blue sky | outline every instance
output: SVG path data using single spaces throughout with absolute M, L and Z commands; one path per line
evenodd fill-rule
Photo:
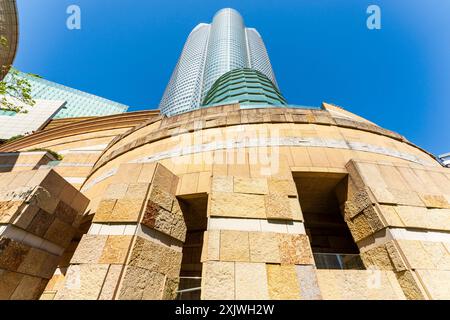
M 156 108 L 187 37 L 192 28 L 199 22 L 210 22 L 215 12 L 222 7 L 233 7 L 243 15 L 247 26 L 257 28 L 264 38 L 281 91 L 291 104 L 319 106 L 322 101 L 335 103 L 380 125 L 404 135 L 412 142 L 436 154 L 450 151 L 450 0 L 348 0 L 344 1 L 334 0 L 240 0 L 236 1 L 182 0 L 129 1 L 123 0 L 17 0 L 19 10 L 20 36 L 19 51 L 14 65 L 22 71 L 36 73 L 50 80 L 132 106 L 130 110 L 151 109 Z M 82 30 L 70 30 L 66 28 L 66 8 L 72 4 L 80 5 L 82 13 Z M 382 30 L 368 30 L 366 26 L 366 9 L 371 4 L 379 5 L 382 11 Z

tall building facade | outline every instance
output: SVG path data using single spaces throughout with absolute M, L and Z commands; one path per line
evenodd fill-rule
M 47 80 L 39 77 L 33 76 L 20 72 L 18 78 L 27 79 L 31 86 L 31 96 L 36 100 L 49 100 L 66 101 L 65 105 L 53 118 L 57 119 L 62 118 L 82 117 L 91 116 L 104 116 L 127 112 L 129 107 L 123 104 L 119 103 L 91 94 L 75 89 L 56 83 Z
M 193 29 L 187 40 L 177 64 L 162 98 L 160 105 L 161 112 L 169 116 L 197 109 L 204 105 L 204 100 L 214 83 L 224 74 L 235 69 L 249 68 L 263 73 L 278 89 L 276 80 L 265 45 L 261 36 L 255 28 L 246 28 L 243 18 L 235 9 L 226 8 L 217 12 L 211 24 L 200 24 Z

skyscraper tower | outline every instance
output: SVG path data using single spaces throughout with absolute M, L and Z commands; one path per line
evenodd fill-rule
M 173 115 L 197 109 L 201 107 L 210 89 L 219 78 L 228 72 L 238 69 L 252 69 L 261 73 L 268 78 L 273 86 L 272 91 L 278 91 L 278 87 L 265 45 L 258 31 L 253 28 L 246 28 L 242 16 L 235 10 L 228 7 L 217 12 L 211 24 L 201 23 L 194 28 L 188 38 L 160 103 L 160 109 L 163 114 Z

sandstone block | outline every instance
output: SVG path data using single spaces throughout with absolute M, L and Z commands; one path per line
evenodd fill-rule
M 128 183 L 113 183 L 108 186 L 105 192 L 104 199 L 109 200 L 116 200 L 122 198 L 124 198 L 127 192 L 128 187 Z
M 177 294 L 179 283 L 179 279 L 177 278 L 167 278 L 166 276 L 166 279 L 164 287 L 162 299 L 165 300 L 175 300 L 177 296 Z
M 423 283 L 430 295 L 430 298 L 434 300 L 450 300 L 450 270 L 417 270 L 416 273 Z
M 310 245 L 308 236 L 304 235 L 282 234 L 278 234 L 279 247 L 281 263 L 283 264 L 310 265 L 314 265 L 314 262 Z
M 107 239 L 101 256 L 99 260 L 99 264 L 124 264 L 132 241 L 132 236 L 125 236 L 113 235 L 115 236 L 110 235 Z
M 99 297 L 99 300 L 113 300 L 115 295 L 115 292 L 120 280 L 120 276 L 123 268 L 125 268 L 121 265 L 111 265 L 109 268 L 108 272 Z
M 33 234 L 40 237 L 43 237 L 54 221 L 55 217 L 54 215 L 47 212 L 43 210 L 39 210 L 38 212 L 33 219 L 29 226 L 27 231 L 28 231 Z
M 20 207 L 25 203 L 22 201 L 3 201 L 1 202 L 0 203 L 0 223 L 7 224 L 7 223 L 11 223 L 16 217 L 19 212 Z
M 143 205 L 143 199 L 119 199 L 116 203 L 114 207 L 113 214 L 110 216 L 111 222 L 137 222 Z
M 66 276 L 66 280 L 63 288 L 56 293 L 55 300 L 97 300 L 99 296 L 109 268 L 109 265 L 93 264 L 82 264 L 80 265 L 71 265 L 68 269 Z
M 420 194 L 420 197 L 423 202 L 427 208 L 434 208 L 449 209 L 450 205 L 447 201 L 446 197 L 440 194 Z
M 235 265 L 235 300 L 268 300 L 269 298 L 268 285 L 266 267 L 265 263 L 249 263 L 237 262 Z
M 220 260 L 220 233 L 222 233 L 218 230 L 209 230 L 204 233 L 204 237 L 201 260 L 202 263 L 207 261 Z
M 208 261 L 203 264 L 202 277 L 202 283 L 201 300 L 231 300 L 235 299 L 235 267 L 233 262 L 226 262 Z
M 209 215 L 214 216 L 229 217 L 256 218 L 265 219 L 266 217 L 265 201 L 263 195 L 237 194 L 231 193 L 217 192 L 210 195 L 210 208 Z
M 289 198 L 282 194 L 270 194 L 265 196 L 266 213 L 267 219 L 282 220 L 292 220 L 293 216 L 290 205 Z
M 56 208 L 54 214 L 55 212 L 56 218 L 57 218 L 66 223 L 70 225 L 72 225 L 78 213 L 71 207 L 66 203 L 62 201 L 59 201 L 58 205 Z
M 115 204 L 116 204 L 117 200 L 113 199 L 113 200 L 109 199 L 107 200 L 103 200 L 100 202 L 93 219 L 93 222 L 108 222 L 111 220 L 111 216 L 113 212 Z
M 26 256 L 30 249 L 29 246 L 23 244 L 5 237 L 0 237 L 0 269 L 11 271 L 17 271 L 17 270 L 24 260 Z
M 28 276 L 30 275 L 24 275 L 21 280 L 19 284 L 10 298 L 12 300 L 37 300 L 40 296 L 44 290 L 47 280 L 42 279 L 38 277 Z
M 14 272 L 0 269 L 0 300 L 9 300 L 13 294 L 15 289 L 16 289 L 24 275 Z
M 296 186 L 293 180 L 283 179 L 273 179 L 273 178 L 268 180 L 268 184 L 269 192 L 272 193 L 279 194 L 283 194 L 289 196 L 298 196 Z
M 300 265 L 296 267 L 297 276 L 299 284 L 301 299 L 304 300 L 321 300 L 322 298 L 316 274 L 316 271 L 313 266 L 300 266 Z
M 431 260 L 431 256 L 426 252 L 422 245 L 420 241 L 406 240 L 397 240 L 397 244 L 405 257 L 411 269 L 434 269 L 435 267 Z
M 82 238 L 71 260 L 71 264 L 85 264 L 89 263 L 94 264 L 98 263 L 105 247 L 108 236 L 104 235 L 93 235 L 85 234 Z
M 241 261 L 246 262 L 250 261 L 249 248 L 249 236 L 248 232 L 232 231 L 228 231 L 222 230 L 220 237 L 220 261 Z
M 233 192 L 233 177 L 231 176 L 214 176 L 212 180 L 212 192 Z
M 250 255 L 250 262 L 255 262 L 280 263 L 280 251 L 278 241 L 278 234 L 274 233 L 251 232 L 249 233 Z
M 269 295 L 270 299 L 277 300 L 300 300 L 300 290 L 296 270 L 294 265 L 284 265 L 266 264 L 267 271 L 268 287 Z
M 234 177 L 234 192 L 238 193 L 257 194 L 267 194 L 268 192 L 268 186 L 267 179 L 261 178 L 250 178 L 238 177 Z
M 149 199 L 161 207 L 170 212 L 172 211 L 172 207 L 174 198 L 174 196 L 155 185 L 153 185 L 151 189 Z
M 52 223 L 46 232 L 43 238 L 60 246 L 64 248 L 69 245 L 76 232 L 76 228 L 73 227 L 57 218 L 52 221 Z

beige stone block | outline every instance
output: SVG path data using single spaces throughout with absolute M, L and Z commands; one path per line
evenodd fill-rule
M 296 266 L 297 277 L 298 279 L 301 297 L 302 300 L 321 300 L 322 297 L 318 283 L 315 267 L 313 266 Z
M 279 247 L 278 234 L 274 233 L 264 232 L 249 232 L 250 256 L 250 262 L 255 262 L 280 263 L 280 251 Z
M 59 219 L 54 219 L 52 223 L 46 232 L 43 238 L 60 246 L 64 248 L 69 245 L 77 230 L 77 229 L 70 225 L 64 222 Z
M 291 209 L 291 205 L 287 196 L 283 194 L 277 194 L 269 194 L 265 196 L 265 200 L 266 212 L 267 219 L 282 220 L 293 220 L 293 214 Z
M 299 200 L 298 198 L 290 197 L 288 199 L 290 206 L 292 215 L 292 219 L 295 221 L 304 221 L 304 219 L 300 204 Z
M 144 239 L 138 236 L 132 249 L 129 261 L 129 265 L 150 270 L 150 271 L 166 275 L 171 278 L 175 278 L 179 276 L 182 258 L 182 252 L 178 251 L 159 243 Z
M 277 300 L 300 300 L 300 290 L 296 270 L 294 265 L 284 265 L 266 264 L 267 274 L 269 295 L 270 299 Z
M 374 206 L 370 206 L 363 210 L 363 213 L 366 218 L 366 220 L 369 224 L 373 232 L 376 232 L 384 228 L 384 223 L 379 216 L 377 211 Z
M 268 188 L 267 179 L 263 178 L 250 178 L 238 177 L 234 177 L 234 192 L 236 193 L 259 194 L 267 194 L 268 192 Z
M 111 220 L 111 216 L 114 210 L 115 205 L 117 201 L 117 200 L 113 199 L 115 200 L 109 199 L 111 200 L 103 200 L 100 202 L 93 219 L 93 222 L 107 222 Z
M 165 300 L 174 300 L 177 298 L 178 292 L 179 282 L 179 278 L 168 278 L 166 277 L 165 285 L 164 287 L 162 299 Z
M 220 236 L 220 261 L 239 261 L 246 262 L 250 261 L 249 242 L 249 232 L 231 231 L 222 230 Z
M 306 235 L 284 234 L 278 234 L 279 248 L 281 263 L 284 264 L 309 265 L 313 265 L 314 262 L 308 236 Z
M 85 234 L 82 238 L 71 260 L 71 264 L 76 264 L 89 263 L 93 264 L 98 263 L 102 255 L 108 236 L 100 235 L 93 235 Z
M 422 241 L 421 243 L 424 249 L 427 253 L 431 262 L 434 264 L 436 269 L 441 270 L 450 270 L 450 256 L 447 252 L 445 247 L 442 245 L 443 244 L 438 242 Z
M 255 218 L 266 219 L 266 214 L 264 195 L 238 194 L 223 192 L 216 192 L 211 194 L 210 201 L 209 216 L 230 217 Z
M 203 264 L 202 275 L 202 283 L 201 300 L 235 300 L 235 262 L 228 262 L 208 261 Z
M 199 178 L 199 174 L 200 173 L 197 172 L 193 173 L 183 174 L 180 184 L 180 187 L 178 191 L 179 196 L 180 195 L 187 195 L 196 193 L 198 186 Z
M 0 223 L 5 224 L 7 224 L 13 222 L 16 218 L 19 212 L 20 207 L 23 206 L 24 202 L 22 201 L 5 201 L 0 203 Z
M 408 270 L 400 272 L 395 273 L 398 281 L 404 294 L 408 300 L 424 300 L 427 295 L 424 290 L 419 280 L 413 271 Z
M 431 299 L 436 300 L 450 300 L 450 270 L 417 270 L 416 272 L 418 276 L 421 280 L 430 296 Z
M 59 256 L 53 255 L 42 250 L 34 248 L 31 248 L 24 260 L 20 265 L 17 271 L 21 273 L 39 277 L 44 278 L 50 279 L 52 276 L 57 266 L 59 260 Z
M 158 205 L 168 211 L 172 211 L 173 199 L 174 201 L 174 196 L 155 185 L 153 185 L 151 189 L 149 199 L 151 200 Z
M 395 210 L 405 226 L 415 228 L 426 228 L 428 224 L 428 220 L 427 209 L 422 207 L 399 206 L 396 206 Z
M 179 211 L 172 211 L 173 218 L 172 223 L 172 227 L 170 233 L 172 237 L 181 241 L 184 242 L 186 238 L 187 228 L 184 216 L 180 208 Z M 174 207 L 179 206 L 177 201 L 175 198 L 174 203 Z
M 53 213 L 57 206 L 59 201 L 57 197 L 52 196 L 49 192 L 41 187 L 38 187 L 33 194 L 31 199 L 30 200 L 30 204 L 39 206 L 40 208 L 49 213 Z
M 102 287 L 101 292 L 98 299 L 101 300 L 113 300 L 115 296 L 116 290 L 119 284 L 121 274 L 124 267 L 121 265 L 111 265 L 106 276 L 105 281 Z
M 9 300 L 13 294 L 15 289 L 19 284 L 24 275 L 20 274 L 16 272 L 13 272 L 0 269 L 0 300 Z
M 214 176 L 212 179 L 212 187 L 211 189 L 213 193 L 220 192 L 220 193 L 225 192 L 233 192 L 233 177 L 231 176 Z
M 204 233 L 204 235 L 203 246 L 201 260 L 202 263 L 208 261 L 220 260 L 220 230 L 209 230 Z
M 397 213 L 394 206 L 382 205 L 381 205 L 377 207 L 382 217 L 383 217 L 387 224 L 386 226 L 395 227 L 404 227 L 404 224 Z
M 139 176 L 137 182 L 140 183 L 151 183 L 153 179 L 154 174 L 156 167 L 156 163 L 147 163 L 143 164 L 142 168 L 139 174 Z
M 165 281 L 165 275 L 145 269 L 133 266 L 127 266 L 125 272 L 118 297 L 119 300 L 159 300 L 162 298 Z
M 395 270 L 390 258 L 389 254 L 386 248 L 382 245 L 361 253 L 361 257 L 367 269 L 368 268 L 383 270 Z
M 10 271 L 16 271 L 25 259 L 27 255 L 30 250 L 30 247 L 14 240 L 8 239 L 10 238 L 0 237 L 0 269 L 4 269 Z
M 407 268 L 405 261 L 397 246 L 394 241 L 390 241 L 385 244 L 385 247 L 389 255 L 391 263 L 394 268 L 394 271 L 401 272 L 406 270 Z
M 367 220 L 366 216 L 363 214 L 361 214 L 355 217 L 356 218 L 346 220 L 348 226 L 355 241 L 357 242 L 373 234 L 373 232 L 368 221 Z
M 124 264 L 132 241 L 132 236 L 109 235 L 107 239 L 101 256 L 98 263 L 103 264 Z
M 396 240 L 399 247 L 411 269 L 434 269 L 435 267 L 431 260 L 431 256 L 426 252 L 422 245 L 420 241 L 406 240 Z
M 100 294 L 109 267 L 108 265 L 94 264 L 83 264 L 79 265 L 71 265 L 67 271 L 65 284 L 63 288 L 56 293 L 55 300 L 97 300 Z
M 448 203 L 446 198 L 441 194 L 420 194 L 420 197 L 423 202 L 426 206 L 428 208 L 437 208 L 448 209 L 450 208 L 450 204 Z
M 114 200 L 122 198 L 126 195 L 128 188 L 129 185 L 126 183 L 119 183 L 115 184 L 110 184 L 107 188 L 105 192 L 104 198 L 108 200 Z
M 145 199 L 150 185 L 147 183 L 132 183 L 128 185 L 127 191 L 125 195 L 125 198 L 130 199 Z
M 290 196 L 298 196 L 296 186 L 293 180 L 283 179 L 276 179 L 272 178 L 268 180 L 269 193 L 275 193 L 282 194 Z
M 212 174 L 210 171 L 206 171 L 204 172 L 200 172 L 199 176 L 197 189 L 197 193 L 210 193 L 211 191 L 211 178 Z
M 143 199 L 119 199 L 116 203 L 112 214 L 110 217 L 110 222 L 137 222 L 139 218 L 143 204 Z
M 387 188 L 379 188 L 371 187 L 370 189 L 378 203 L 383 204 L 397 205 L 398 201 Z
M 155 171 L 152 183 L 153 185 L 157 186 L 162 190 L 170 194 L 175 195 L 176 187 L 178 183 L 179 178 L 175 175 L 169 170 L 167 168 L 160 164 L 158 164 Z
M 12 300 L 37 300 L 40 296 L 44 290 L 47 280 L 37 277 L 30 276 L 28 275 L 24 275 L 21 280 L 19 284 L 10 298 Z
M 171 231 L 174 224 L 174 220 L 175 216 L 171 212 L 166 210 L 162 208 L 151 200 L 149 200 L 146 207 L 142 221 L 142 224 L 146 225 L 147 227 L 152 228 L 161 232 L 167 235 L 171 235 Z
M 235 300 L 269 300 L 268 285 L 266 267 L 265 263 L 247 263 L 237 262 L 235 265 Z

